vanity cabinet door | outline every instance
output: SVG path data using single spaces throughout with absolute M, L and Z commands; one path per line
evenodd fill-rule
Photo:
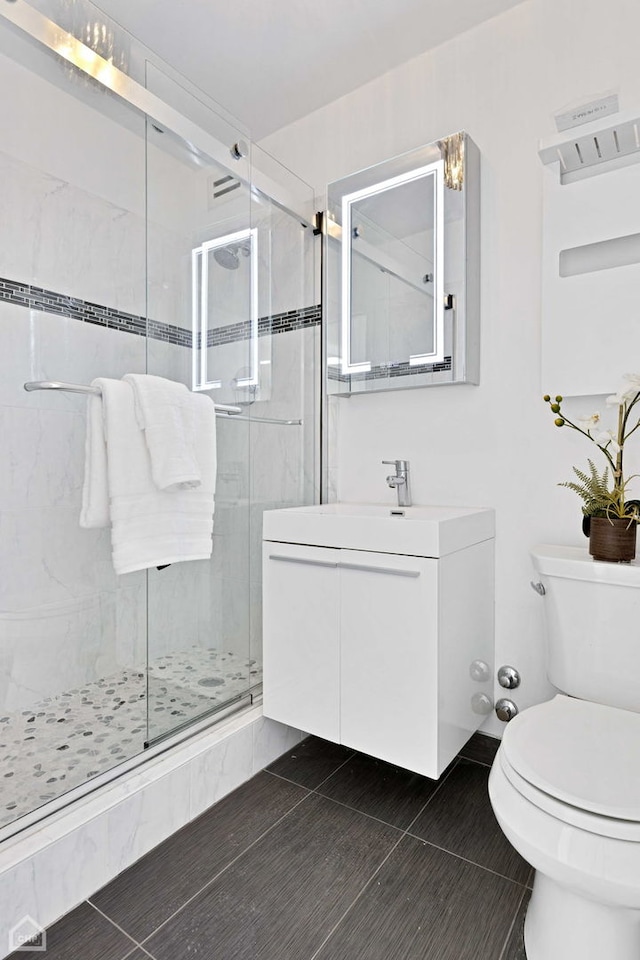
M 438 751 L 438 560 L 343 550 L 341 556 L 341 736 L 343 743 L 358 750 L 431 777 L 438 777 Z
M 264 677 L 264 712 L 266 716 L 335 742 L 340 742 L 339 673 L 339 570 L 340 550 L 269 541 L 263 543 Z

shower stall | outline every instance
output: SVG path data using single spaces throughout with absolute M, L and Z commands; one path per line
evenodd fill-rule
M 320 317 L 312 190 L 253 144 L 239 124 L 84 0 L 0 1 L 0 113 L 3 136 L 0 152 L 0 539 L 0 840 L 54 811 L 189 731 L 258 700 L 261 680 L 261 522 L 264 509 L 314 502 L 319 492 L 319 381 Z M 119 378 L 128 373 L 152 373 L 207 392 L 217 406 L 217 484 L 212 558 L 117 576 L 111 563 L 109 530 L 80 528 L 87 390 L 95 377 Z

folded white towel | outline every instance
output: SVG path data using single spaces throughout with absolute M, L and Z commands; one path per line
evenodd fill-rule
M 195 420 L 199 397 L 193 393 L 183 384 L 152 375 L 138 374 L 129 374 L 122 378 L 131 385 L 134 391 L 136 415 L 139 425 L 144 432 L 150 456 L 153 480 L 160 490 L 176 490 L 201 486 L 201 478 L 196 451 L 197 438 Z
M 112 529 L 112 554 L 114 567 L 117 574 L 188 560 L 206 559 L 211 556 L 216 471 L 215 408 L 210 399 L 202 394 L 194 394 L 194 431 L 199 440 L 196 453 L 201 482 L 197 489 L 159 490 L 153 480 L 149 451 L 136 417 L 133 390 L 129 382 L 101 378 L 92 382 L 102 390 L 102 397 L 91 398 L 87 424 L 85 483 L 81 526 L 105 526 L 110 518 Z M 108 489 L 109 509 L 105 512 L 104 495 Z
M 107 452 L 104 428 L 102 397 L 92 395 L 88 398 L 85 443 L 85 466 L 80 526 L 84 528 L 99 528 L 108 526 L 110 521 L 107 467 Z

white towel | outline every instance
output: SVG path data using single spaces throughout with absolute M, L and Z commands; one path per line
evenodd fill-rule
M 112 553 L 114 568 L 117 574 L 183 561 L 209 558 L 211 554 L 216 472 L 215 409 L 210 399 L 202 394 L 194 394 L 194 431 L 199 440 L 196 451 L 201 483 L 197 489 L 159 490 L 152 478 L 150 455 L 136 416 L 133 390 L 129 382 L 101 378 L 92 382 L 102 390 L 102 397 L 91 397 L 87 423 L 85 482 L 81 526 L 104 526 L 111 520 Z M 108 490 L 108 509 L 105 509 L 105 494 Z
M 84 528 L 100 528 L 108 526 L 110 521 L 107 467 L 107 452 L 104 429 L 102 397 L 92 395 L 88 398 L 85 443 L 85 466 L 80 526 Z M 91 385 L 97 385 L 96 381 Z
M 131 385 L 134 391 L 136 415 L 139 425 L 144 432 L 150 456 L 153 480 L 160 490 L 172 490 L 199 487 L 202 481 L 196 450 L 197 437 L 195 423 L 199 397 L 193 393 L 183 384 L 152 375 L 138 374 L 127 374 L 123 379 Z

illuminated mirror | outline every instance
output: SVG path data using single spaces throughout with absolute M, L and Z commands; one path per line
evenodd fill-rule
M 429 362 L 440 362 L 444 359 L 443 320 L 444 307 L 442 242 L 443 192 L 443 161 L 439 161 L 346 195 L 342 199 L 342 233 L 351 241 L 342 245 L 342 314 L 341 367 L 343 374 L 371 371 L 372 361 L 354 356 L 358 319 L 365 315 L 370 279 L 378 272 L 394 278 L 403 299 L 413 305 L 420 319 L 413 344 L 409 348 L 418 351 L 409 353 L 408 361 L 411 366 Z M 358 338 L 357 348 L 361 351 L 374 347 L 366 338 Z
M 326 262 L 327 372 L 329 393 L 342 394 L 458 382 L 477 382 L 479 350 L 479 153 L 465 132 L 451 136 L 329 184 L 326 229 Z
M 249 351 L 247 372 L 234 380 L 236 387 L 256 387 L 258 383 L 258 252 L 257 228 L 234 232 L 205 242 L 192 250 L 192 299 L 193 321 L 192 377 L 194 390 L 209 390 L 222 388 L 222 379 L 216 375 L 215 364 L 210 347 L 210 333 L 216 328 L 234 321 L 238 315 L 249 317 L 248 332 Z

